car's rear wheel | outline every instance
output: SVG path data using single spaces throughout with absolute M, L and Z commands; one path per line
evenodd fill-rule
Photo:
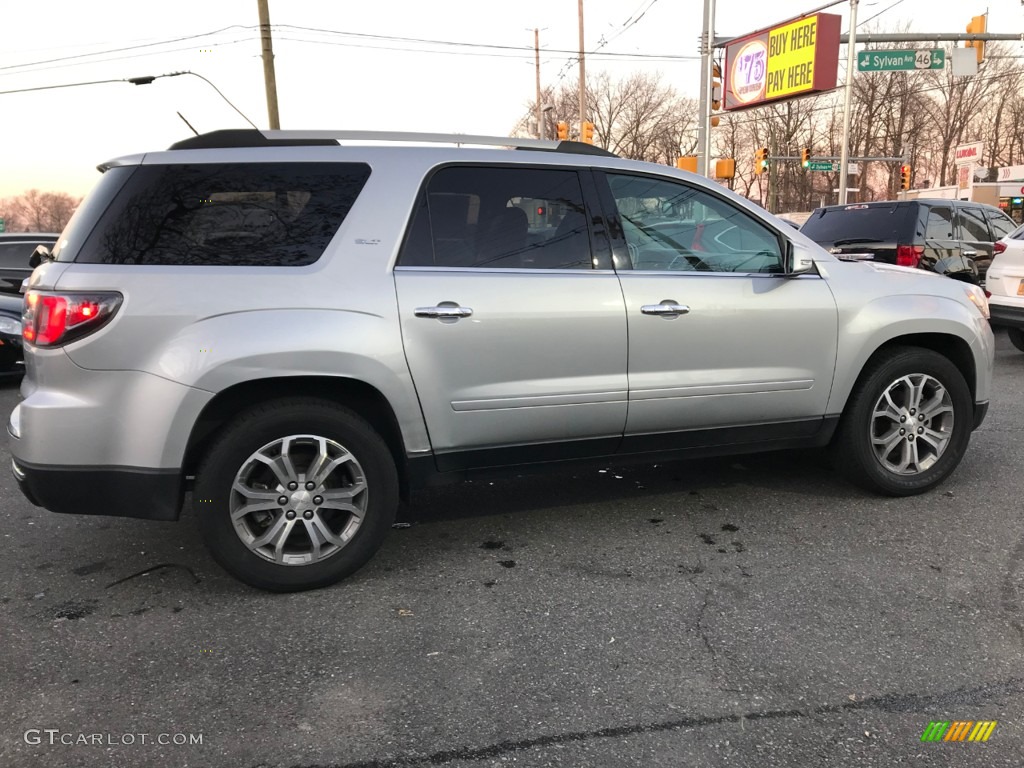
M 1020 351 L 1024 352 L 1024 330 L 1016 328 L 1007 328 L 1007 334 L 1009 339 L 1014 346 Z
M 911 495 L 929 490 L 946 478 L 958 465 L 966 449 L 973 425 L 973 406 L 969 388 L 960 371 L 946 358 L 932 350 L 913 348 L 894 348 L 876 357 L 863 372 L 852 394 L 835 439 L 836 464 L 851 481 L 868 489 L 895 496 Z
M 368 423 L 350 410 L 326 401 L 299 398 L 262 404 L 238 416 L 210 448 L 198 469 L 193 494 L 199 527 L 214 558 L 231 574 L 253 586 L 274 591 L 294 591 L 328 586 L 349 575 L 365 564 L 380 546 L 393 523 L 398 505 L 398 479 L 394 461 L 386 443 Z

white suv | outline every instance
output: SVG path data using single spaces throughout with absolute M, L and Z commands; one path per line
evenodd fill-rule
M 15 475 L 29 500 L 57 512 L 177 519 L 187 490 L 208 548 L 225 568 L 250 584 L 281 591 L 323 586 L 354 572 L 377 550 L 393 521 L 400 498 L 424 483 L 459 479 L 476 470 L 517 472 L 526 464 L 647 460 L 833 444 L 841 470 L 867 488 L 896 496 L 925 492 L 954 472 L 988 406 L 994 347 L 981 288 L 898 266 L 840 262 L 783 221 L 710 180 L 663 166 L 620 159 L 588 145 L 487 137 L 403 135 L 405 145 L 352 133 L 229 131 L 190 138 L 165 151 L 113 160 L 56 245 L 52 260 L 34 270 L 26 296 L 24 397 L 8 421 Z
M 1024 351 L 1024 225 L 994 244 L 994 257 L 988 272 L 985 285 L 989 297 L 992 325 L 1006 326 L 1009 339 L 1018 350 Z

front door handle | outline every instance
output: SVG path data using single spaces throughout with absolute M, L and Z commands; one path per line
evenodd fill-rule
M 679 304 L 672 300 L 664 300 L 658 304 L 646 305 L 641 305 L 641 313 L 649 315 L 656 315 L 670 318 L 689 313 L 690 309 L 688 306 Z
M 453 305 L 447 306 L 421 307 L 413 309 L 415 317 L 436 318 L 461 318 L 471 316 L 474 311 L 470 308 Z

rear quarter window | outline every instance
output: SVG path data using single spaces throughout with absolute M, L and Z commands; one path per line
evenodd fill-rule
M 140 166 L 128 177 L 75 256 L 76 262 L 116 264 L 161 265 L 300 266 L 316 262 L 350 210 L 371 172 L 367 165 L 354 163 L 240 163 Z

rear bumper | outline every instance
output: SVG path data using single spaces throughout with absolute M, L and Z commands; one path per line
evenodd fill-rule
M 1007 305 L 992 302 L 991 297 L 989 301 L 990 319 L 990 323 L 994 326 L 1005 326 L 1017 328 L 1024 328 L 1024 306 Z
M 177 520 L 183 503 L 184 487 L 181 474 L 178 470 L 148 470 L 139 468 L 105 467 L 45 467 L 31 466 L 14 458 L 12 462 L 12 471 L 21 491 L 31 503 L 54 512 L 68 514 L 103 515 L 165 521 Z

